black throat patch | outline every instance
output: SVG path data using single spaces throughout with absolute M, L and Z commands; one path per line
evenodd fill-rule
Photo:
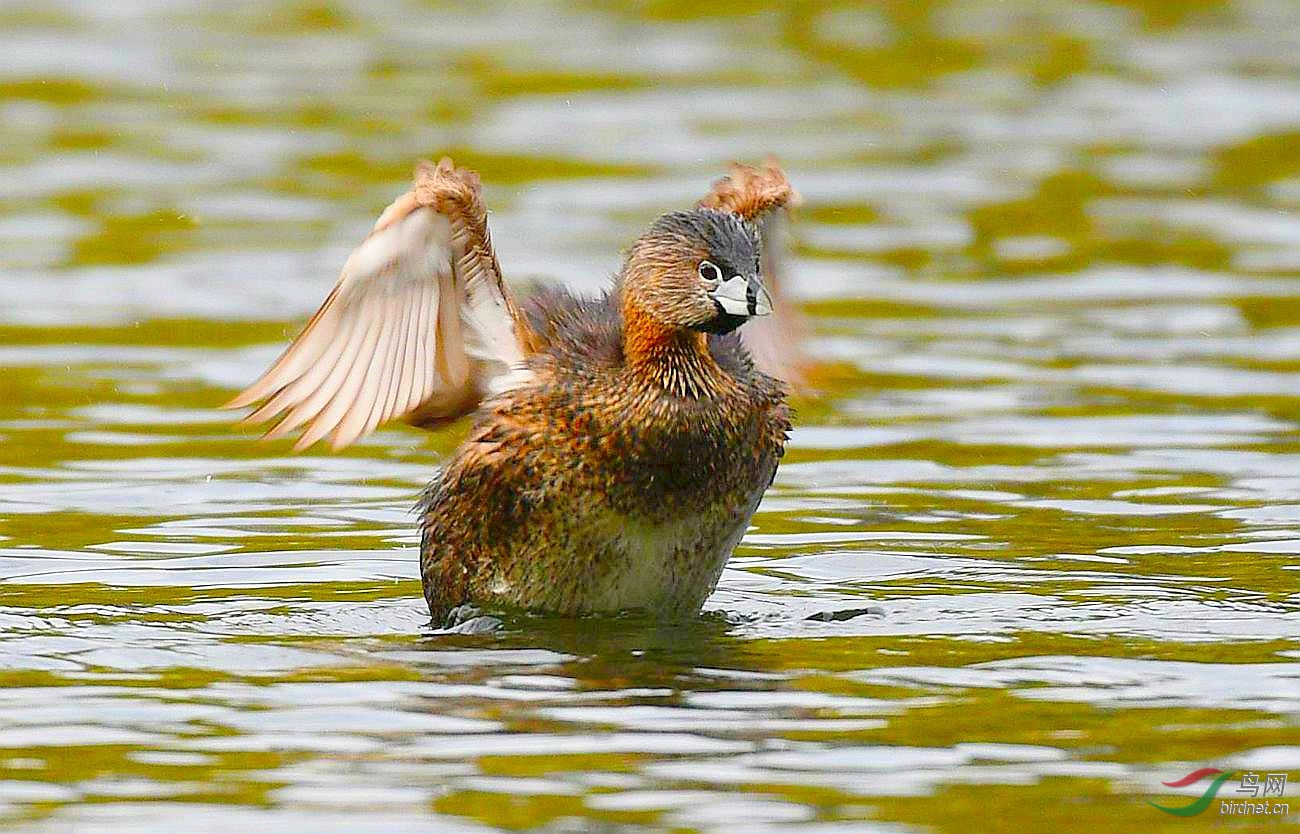
M 715 317 L 704 322 L 693 325 L 691 329 L 700 332 L 719 335 L 731 333 L 748 320 L 748 317 L 729 313 L 724 310 L 719 302 L 713 301 L 717 313 Z

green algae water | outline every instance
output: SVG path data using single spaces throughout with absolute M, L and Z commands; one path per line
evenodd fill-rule
M 1212 780 L 1165 788 L 1198 768 L 1292 775 L 1283 801 L 1300 808 L 1300 288 L 1300 7 L 1291 0 L 803 3 L 575 4 L 15 2 L 0 10 L 0 830 L 44 832 L 435 831 L 1184 832 L 1219 825 L 1253 830 L 1296 820 L 1163 813 L 1198 801 Z M 675 629 L 640 620 L 519 619 L 497 634 L 439 635 L 428 625 L 417 579 L 416 494 L 461 435 L 389 428 L 336 456 L 259 443 L 214 408 L 257 376 L 325 295 L 345 257 L 422 158 L 446 152 L 483 173 L 500 260 L 512 280 L 603 287 L 631 239 L 658 213 L 692 203 L 733 157 L 755 161 L 775 151 L 807 201 L 795 227 L 790 292 L 807 314 L 824 395 L 802 402 L 785 464 L 699 622 Z M 1219 788 L 1220 799 L 1246 799 L 1236 775 Z

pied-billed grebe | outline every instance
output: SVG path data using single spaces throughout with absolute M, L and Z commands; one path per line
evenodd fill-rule
M 370 236 L 352 253 L 333 292 L 280 359 L 228 407 L 264 402 L 246 420 L 257 423 L 285 413 L 268 438 L 305 426 L 296 450 L 327 437 L 337 450 L 396 417 L 430 428 L 476 410 L 469 436 L 428 488 L 422 503 L 421 569 L 425 595 L 435 621 L 463 603 L 499 604 L 566 614 L 641 609 L 671 618 L 698 613 L 774 476 L 790 424 L 783 383 L 755 368 L 735 329 L 772 308 L 760 278 L 760 238 L 756 224 L 797 197 L 774 162 L 761 171 L 738 165 L 695 209 L 665 214 L 635 243 L 610 291 L 588 300 L 559 289 L 542 290 L 519 303 L 504 282 L 491 243 L 477 175 L 444 158 L 439 165 L 420 164 L 414 187 L 384 211 Z

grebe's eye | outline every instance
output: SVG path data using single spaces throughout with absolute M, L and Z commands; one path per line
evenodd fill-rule
M 716 287 L 722 281 L 722 272 L 717 266 L 708 260 L 704 260 L 700 264 L 698 268 L 699 275 L 704 282 L 712 287 Z

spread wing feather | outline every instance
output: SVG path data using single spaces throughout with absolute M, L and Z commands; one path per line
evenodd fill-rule
M 418 425 L 433 426 L 471 411 L 482 397 L 523 383 L 530 377 L 524 362 L 535 349 L 535 338 L 504 281 L 490 241 L 478 176 L 445 158 L 436 166 L 422 162 L 413 188 L 384 210 L 369 237 L 352 252 L 334 289 L 280 358 L 255 382 L 225 406 L 232 409 L 261 403 L 243 422 L 258 423 L 284 416 L 266 435 L 272 439 L 305 427 L 294 448 L 298 451 L 328 437 L 332 449 L 344 448 L 391 419 L 403 418 Z

